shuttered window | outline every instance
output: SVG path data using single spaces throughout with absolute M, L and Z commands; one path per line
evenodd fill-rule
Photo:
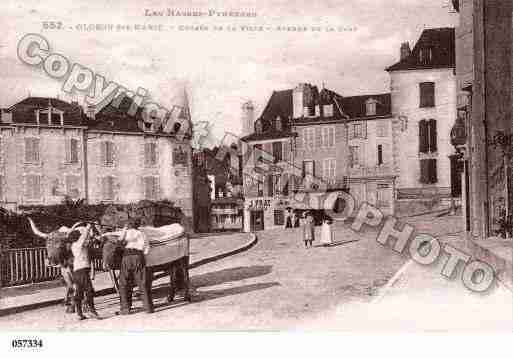
M 335 179 L 336 175 L 336 159 L 332 158 L 328 158 L 323 160 L 323 178 L 327 180 L 331 179 Z
M 102 199 L 105 200 L 114 200 L 114 177 L 110 176 L 109 176 L 102 178 L 101 184 L 102 194 Z
M 315 133 L 314 128 L 306 128 L 302 130 L 304 131 L 303 132 L 304 148 L 305 150 L 310 149 L 314 149 L 315 147 Z
M 33 200 L 42 198 L 41 197 L 41 177 L 38 175 L 27 175 L 26 178 L 26 183 L 25 194 L 27 198 Z
M 4 195 L 4 183 L 3 185 L 4 178 L 1 174 L 0 177 L 0 199 L 1 201 Z
M 358 138 L 362 139 L 366 139 L 367 137 L 367 126 L 366 122 L 362 122 L 360 123 L 353 123 L 350 134 L 350 138 L 353 139 Z
M 437 164 L 436 159 L 424 159 L 420 160 L 420 182 L 424 184 L 432 184 L 437 182 Z
M 145 143 L 144 146 L 144 162 L 146 167 L 153 166 L 157 165 L 157 151 L 156 144 L 154 143 Z
M 419 84 L 420 101 L 420 107 L 434 107 L 435 105 L 435 84 L 432 82 L 424 82 Z
M 26 138 L 25 141 L 25 161 L 28 163 L 39 163 L 40 158 L 39 139 L 35 138 Z
M 156 177 L 144 177 L 144 195 L 145 199 L 150 200 L 156 200 L 158 196 L 158 178 Z
M 71 139 L 66 139 L 65 146 L 66 163 L 78 163 L 78 157 L 79 159 L 78 150 L 78 140 L 73 138 Z
M 282 142 L 278 142 L 280 141 L 276 142 L 273 142 L 272 145 L 272 152 L 274 160 L 275 163 L 280 162 L 283 160 L 283 149 Z
M 377 163 L 378 165 L 382 165 L 383 163 L 383 145 L 379 144 L 377 147 Z
M 384 121 L 377 121 L 377 137 L 387 137 L 388 135 L 388 122 Z
M 105 141 L 101 143 L 101 161 L 104 166 L 112 166 L 114 163 L 114 143 L 110 141 Z
M 335 128 L 332 126 L 325 126 L 323 127 L 322 128 L 322 146 L 328 148 L 330 148 L 334 146 L 335 142 Z
M 436 120 L 432 119 L 428 121 L 424 120 L 419 121 L 419 153 L 430 153 L 437 152 L 437 127 Z

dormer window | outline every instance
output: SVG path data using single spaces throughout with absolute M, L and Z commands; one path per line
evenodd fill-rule
M 323 106 L 323 113 L 324 117 L 332 117 L 333 115 L 333 104 L 328 104 Z
M 275 120 L 275 130 L 278 131 L 282 131 L 283 129 L 283 124 L 282 120 L 280 116 L 278 116 Z
M 36 117 L 36 122 L 39 126 L 39 124 L 58 125 L 63 126 L 64 124 L 63 111 L 52 107 L 49 107 L 45 109 L 39 109 L 35 111 Z
M 255 122 L 255 133 L 257 134 L 261 134 L 263 131 L 263 125 L 261 120 L 260 119 Z
M 368 99 L 366 102 L 366 116 L 372 116 L 376 115 L 376 107 L 377 101 L 374 99 Z
M 431 62 L 433 58 L 433 52 L 432 48 L 428 47 L 430 48 L 421 48 L 419 51 L 419 62 L 424 64 L 431 63 Z

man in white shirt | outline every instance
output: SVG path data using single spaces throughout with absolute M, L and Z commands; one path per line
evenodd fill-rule
M 145 256 L 149 251 L 149 241 L 147 237 L 143 232 L 139 230 L 140 223 L 140 219 L 132 219 L 123 230 L 120 239 L 126 242 L 121 265 L 119 285 L 120 295 L 120 310 L 119 314 L 125 315 L 130 313 L 132 302 L 132 292 L 135 280 L 141 293 L 145 309 L 147 313 L 153 313 L 154 309 L 151 294 L 151 275 L 148 271 L 145 264 Z
M 86 304 L 88 304 L 91 315 L 97 319 L 101 319 L 95 309 L 94 304 L 94 291 L 91 279 L 91 264 L 89 252 L 91 229 L 91 223 L 84 227 L 79 227 L 70 233 L 68 237 L 72 240 L 71 250 L 73 254 L 73 281 L 75 285 L 75 295 L 74 299 L 75 305 L 75 309 L 80 320 L 86 319 L 82 311 L 82 302 L 85 293 Z

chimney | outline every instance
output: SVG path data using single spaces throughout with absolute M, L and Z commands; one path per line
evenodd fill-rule
M 8 124 L 12 123 L 12 113 L 8 112 L 3 109 L 0 109 L 0 123 L 3 123 Z
M 400 51 L 400 59 L 401 61 L 407 58 L 411 55 L 411 50 L 408 42 L 404 42 L 401 44 Z
M 242 106 L 242 135 L 244 136 L 248 135 L 253 132 L 254 124 L 254 107 L 252 102 L 250 101 L 246 101 Z
M 304 113 L 304 94 L 305 88 L 307 85 L 303 83 L 299 83 L 297 87 L 293 89 L 293 118 L 298 118 L 303 117 Z
M 96 109 L 94 105 L 88 105 L 87 107 L 86 114 L 89 119 L 94 120 L 95 120 L 95 115 Z

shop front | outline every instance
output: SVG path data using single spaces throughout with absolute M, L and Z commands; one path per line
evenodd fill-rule
M 276 228 L 280 228 L 284 226 L 285 216 L 285 212 L 288 207 L 293 207 L 290 200 L 268 197 L 259 197 L 255 198 L 249 198 L 245 200 L 244 209 L 244 231 L 249 232 L 265 230 Z

